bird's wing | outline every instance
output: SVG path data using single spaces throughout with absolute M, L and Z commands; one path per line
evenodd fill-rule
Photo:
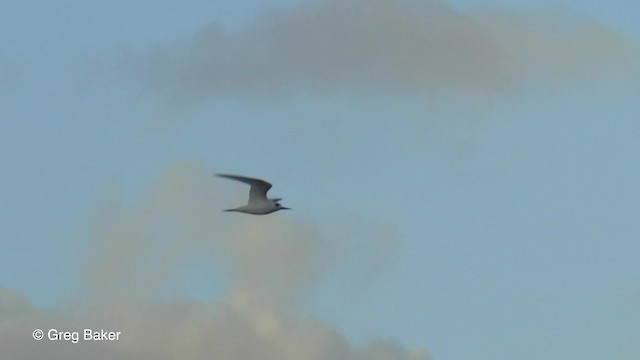
M 216 174 L 217 176 L 230 179 L 239 181 L 250 185 L 249 204 L 257 202 L 262 202 L 268 200 L 266 195 L 268 191 L 272 186 L 271 184 L 263 180 L 259 179 L 241 176 L 236 175 L 222 174 Z

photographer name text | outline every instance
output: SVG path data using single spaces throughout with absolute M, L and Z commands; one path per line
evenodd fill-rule
M 81 331 L 64 331 L 53 328 L 46 331 L 39 329 L 33 330 L 33 338 L 38 341 L 46 338 L 51 341 L 68 341 L 75 344 L 81 341 L 116 341 L 120 339 L 121 331 L 109 331 L 102 329 L 98 330 L 88 329 L 86 328 Z

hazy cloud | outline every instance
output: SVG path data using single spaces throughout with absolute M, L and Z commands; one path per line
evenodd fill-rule
M 215 23 L 201 30 L 191 41 L 172 45 L 142 54 L 129 54 L 124 61 L 129 75 L 142 81 L 150 91 L 157 93 L 173 105 L 184 105 L 224 96 L 282 97 L 297 92 L 306 92 L 319 94 L 344 92 L 353 95 L 416 95 L 458 89 L 502 94 L 524 80 L 572 82 L 584 77 L 591 79 L 618 74 L 638 74 L 639 53 L 636 44 L 594 21 L 580 21 L 569 16 L 555 16 L 540 14 L 513 15 L 498 11 L 461 12 L 440 1 L 376 0 L 329 0 L 307 3 L 267 13 L 246 27 L 231 31 Z
M 74 360 L 79 359 L 167 359 L 198 360 L 202 359 L 231 360 L 243 359 L 288 360 L 308 359 L 313 360 L 425 360 L 429 358 L 425 350 L 407 350 L 394 341 L 386 340 L 374 341 L 362 348 L 355 348 L 341 335 L 329 326 L 311 319 L 294 318 L 267 311 L 252 313 L 230 306 L 183 302 L 161 305 L 120 305 L 112 307 L 95 307 L 72 311 L 49 312 L 35 311 L 28 315 L 16 316 L 9 321 L 0 323 L 0 345 L 3 350 L 3 355 L 16 360 L 28 360 L 41 358 Z M 84 328 L 121 331 L 121 338 L 117 341 L 79 341 L 75 344 L 68 341 L 32 340 L 32 331 L 38 327 L 46 332 L 51 328 L 61 331 L 79 331 L 81 337 Z
M 247 359 L 274 360 L 321 359 L 350 360 L 426 360 L 428 356 L 425 350 L 408 350 L 392 340 L 378 340 L 358 349 L 332 327 L 304 314 L 303 300 L 342 247 L 332 247 L 331 241 L 346 241 L 362 232 L 376 232 L 376 226 L 362 221 L 348 221 L 335 227 L 336 232 L 286 216 L 253 217 L 224 213 L 220 210 L 231 199 L 220 190 L 212 171 L 202 164 L 190 162 L 173 165 L 155 184 L 145 197 L 130 204 L 114 190 L 107 190 L 90 232 L 91 244 L 84 273 L 90 300 L 83 305 L 48 311 L 34 310 L 19 292 L 0 289 L 0 347 L 8 358 L 22 360 L 41 358 L 54 359 L 207 359 L 228 360 Z M 175 274 L 189 265 L 198 257 L 204 257 L 214 267 L 229 277 L 229 288 L 214 304 L 188 300 L 160 301 L 160 295 L 176 281 Z M 84 328 L 122 331 L 122 340 L 111 342 L 33 341 L 32 332 L 35 328 L 82 332 Z M 383 226 L 382 238 L 396 235 Z M 393 247 L 392 238 L 377 241 Z
M 30 304 L 24 295 L 18 291 L 4 288 L 0 288 L 0 318 L 7 316 L 11 316 L 17 314 L 21 314 L 29 312 L 32 308 Z

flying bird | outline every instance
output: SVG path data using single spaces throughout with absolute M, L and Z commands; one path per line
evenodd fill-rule
M 267 193 L 272 186 L 269 182 L 259 179 L 235 175 L 223 174 L 216 174 L 217 176 L 242 182 L 250 185 L 250 190 L 248 204 L 237 208 L 227 209 L 224 211 L 233 211 L 256 215 L 265 215 L 280 210 L 287 210 L 291 209 L 278 204 L 281 198 L 267 198 Z

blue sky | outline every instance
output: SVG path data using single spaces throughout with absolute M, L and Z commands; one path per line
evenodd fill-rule
M 436 23 L 444 32 L 460 30 L 474 41 L 450 45 L 470 58 L 423 64 L 403 56 L 416 49 L 392 30 L 379 35 L 395 46 L 386 61 L 370 61 L 355 46 L 348 38 L 337 38 L 327 50 L 354 57 L 297 57 L 306 40 L 328 39 L 308 35 L 293 1 L 267 1 L 117 2 L 24 2 L 4 6 L 0 19 L 0 125 L 3 232 L 0 242 L 0 287 L 20 291 L 37 309 L 55 309 L 76 303 L 87 294 L 83 276 L 92 246 L 91 225 L 113 195 L 134 213 L 176 163 L 200 164 L 207 171 L 237 173 L 270 179 L 275 194 L 295 211 L 271 215 L 318 227 L 330 249 L 340 253 L 311 285 L 300 312 L 330 325 L 357 347 L 373 339 L 393 338 L 406 349 L 425 347 L 433 359 L 634 359 L 639 356 L 640 312 L 638 197 L 638 156 L 639 26 L 632 15 L 640 12 L 636 1 L 457 1 L 441 3 L 446 10 Z M 213 303 L 224 297 L 229 280 L 225 270 L 194 259 L 179 267 L 158 296 L 164 301 L 187 298 Z M 243 201 L 244 187 L 211 178 L 211 187 L 224 193 L 224 201 Z M 505 57 L 475 49 L 475 33 L 465 30 L 478 24 L 489 32 L 478 37 L 485 46 L 504 46 Z M 228 48 L 229 63 L 208 61 L 207 44 Z M 300 26 L 301 45 L 277 31 L 284 25 Z M 354 228 L 346 245 L 338 244 L 342 224 Z M 313 15 L 321 1 L 299 3 Z M 446 50 L 454 37 L 432 40 Z M 379 1 L 406 10 L 407 1 Z M 522 37 L 510 25 L 529 24 Z M 374 19 L 384 25 L 398 20 L 391 16 Z M 344 27 L 359 17 L 347 14 Z M 212 210 L 234 204 L 214 203 Z M 364 2 L 352 1 L 357 12 Z M 318 29 L 332 30 L 319 20 Z M 506 68 L 493 66 L 504 59 Z

